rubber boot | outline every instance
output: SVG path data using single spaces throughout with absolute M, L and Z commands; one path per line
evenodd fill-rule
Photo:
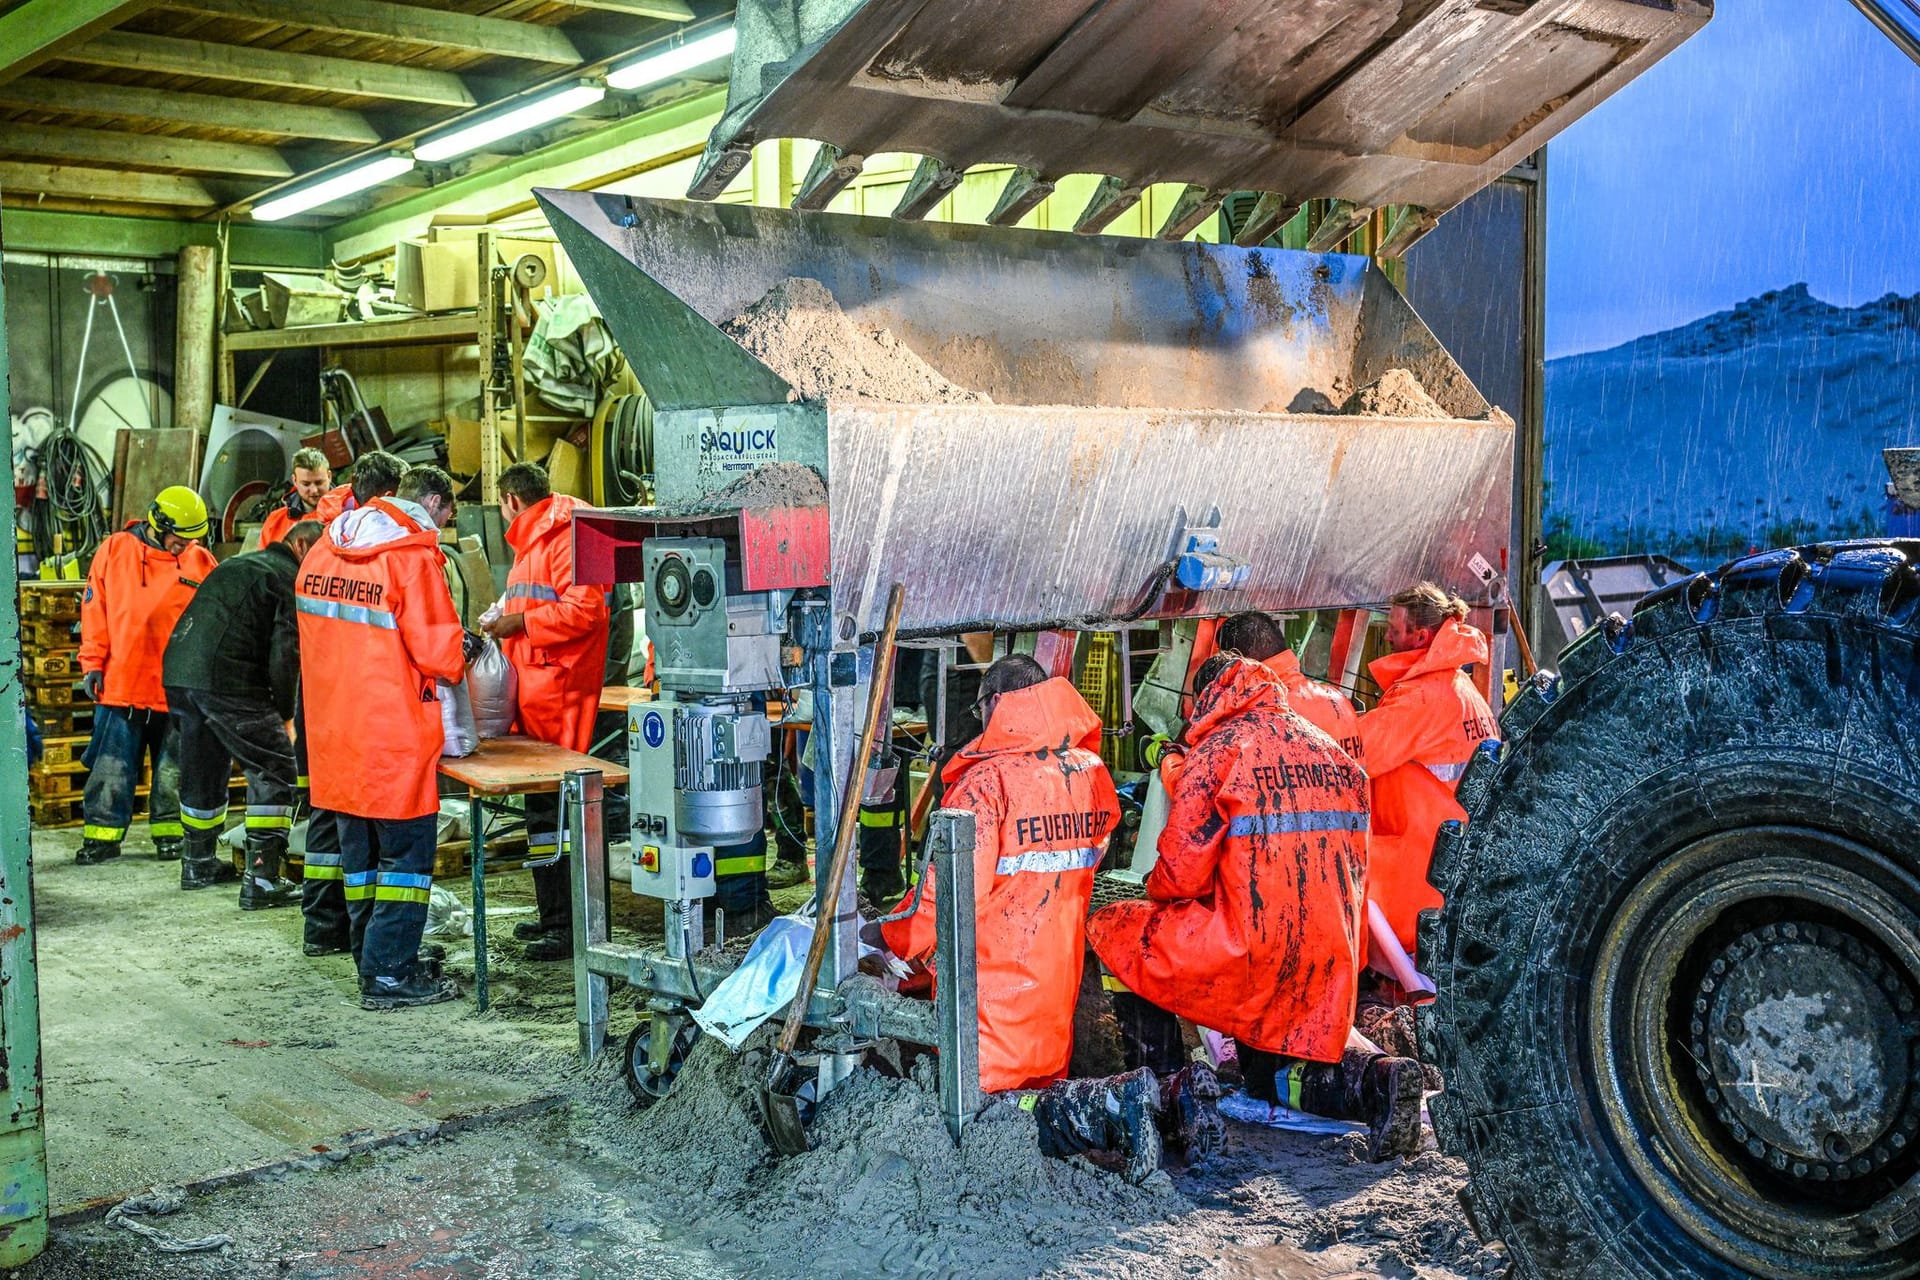
M 156 861 L 178 861 L 183 855 L 183 839 L 179 837 L 160 837 L 153 840 Z
M 523 921 L 515 924 L 512 931 L 512 936 L 518 941 L 531 941 L 543 937 L 550 931 L 548 926 L 537 919 L 528 921 Z
M 1126 1180 L 1138 1186 L 1160 1168 L 1162 1146 L 1158 1116 L 1160 1086 L 1150 1069 L 1141 1068 L 1121 1076 L 1056 1082 L 1035 1096 L 1032 1110 L 1039 1128 L 1040 1149 L 1048 1156 L 1063 1157 L 1091 1150 L 1120 1152 L 1126 1156 Z
M 181 890 L 199 890 L 238 880 L 238 873 L 227 859 L 220 856 L 216 838 L 212 832 L 195 832 L 186 839 L 181 862 Z
M 804 860 L 794 861 L 783 857 L 776 860 L 767 872 L 767 882 L 769 889 L 777 890 L 794 887 L 810 881 L 811 877 L 809 870 Z
M 1227 1135 L 1225 1121 L 1218 1111 L 1217 1102 L 1224 1092 L 1213 1068 L 1205 1063 L 1194 1062 L 1162 1080 L 1159 1102 L 1164 1137 L 1178 1149 L 1183 1150 L 1191 1163 L 1202 1163 L 1225 1152 Z
M 1409 1006 L 1367 1002 L 1364 995 L 1356 1013 L 1355 1029 L 1384 1053 L 1394 1057 L 1420 1059 L 1414 1010 Z M 1423 1077 L 1427 1091 L 1438 1091 L 1445 1086 L 1439 1069 L 1423 1062 Z
M 270 846 L 249 848 L 247 873 L 242 877 L 239 892 L 239 907 L 247 911 L 280 908 L 299 904 L 302 896 L 301 883 L 281 878 L 282 855 Z
M 365 1010 L 380 1011 L 437 1004 L 455 999 L 457 994 L 451 981 L 441 976 L 436 968 L 421 966 L 404 979 L 374 978 L 362 982 L 360 1005 Z
M 529 961 L 551 962 L 569 960 L 573 954 L 573 942 L 571 928 L 564 931 L 544 933 L 527 942 L 523 952 L 524 957 Z
M 1361 1107 L 1369 1126 L 1368 1159 L 1375 1162 L 1419 1154 L 1422 1137 L 1422 1105 L 1424 1097 L 1424 1077 L 1421 1064 L 1415 1059 L 1382 1055 L 1369 1063 L 1363 1076 L 1360 1094 Z
M 121 854 L 120 843 L 94 839 L 86 839 L 74 858 L 77 865 L 96 865 L 118 858 Z

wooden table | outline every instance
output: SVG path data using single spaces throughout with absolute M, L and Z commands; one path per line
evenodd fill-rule
M 644 687 L 620 686 L 608 686 L 602 689 L 599 705 L 600 712 L 623 712 L 631 710 L 634 706 L 653 701 L 654 696 L 651 690 Z
M 487 969 L 483 801 L 488 797 L 559 792 L 568 773 L 582 770 L 599 772 L 605 785 L 626 783 L 629 770 L 617 764 L 520 735 L 482 740 L 475 752 L 465 757 L 441 759 L 439 773 L 467 789 L 470 803 L 470 856 L 473 896 L 473 923 L 476 1001 L 478 1010 L 485 1013 L 489 1004 Z M 565 834 L 559 836 L 564 850 Z

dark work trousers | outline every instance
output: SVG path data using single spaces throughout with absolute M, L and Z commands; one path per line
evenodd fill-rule
M 436 848 L 437 813 L 409 819 L 372 819 L 343 814 L 336 815 L 342 854 L 344 895 L 351 922 L 350 942 L 364 990 L 376 977 L 405 981 L 414 971 L 427 918 Z
M 897 899 L 906 887 L 902 875 L 903 834 L 906 824 L 906 770 L 903 762 L 891 794 L 883 800 L 862 804 L 859 810 L 859 887 L 868 899 L 877 905 Z
M 239 697 L 207 690 L 168 688 L 180 770 L 180 798 L 188 863 L 217 858 L 217 842 L 225 823 L 230 772 L 237 761 L 247 781 L 246 844 L 248 875 L 271 881 L 279 879 L 292 821 L 296 776 L 295 752 L 278 713 L 268 700 Z
M 735 920 L 747 920 L 758 914 L 764 916 L 772 911 L 767 884 L 767 840 L 763 830 L 744 843 L 717 847 L 714 851 L 716 885 L 713 906 Z
M 570 934 L 572 913 L 569 861 L 563 857 L 549 865 L 532 868 L 538 921 L 544 932 Z M 559 793 L 540 793 L 526 795 L 525 806 L 528 836 L 528 856 L 530 860 L 550 859 L 563 848 L 565 834 L 559 828 Z
M 124 839 L 131 821 L 143 759 L 152 758 L 153 766 L 148 815 L 149 834 L 156 842 L 182 838 L 178 765 L 168 712 L 101 705 L 95 707 L 91 738 L 82 762 L 89 771 L 83 798 L 83 839 L 118 844 Z
M 312 807 L 307 792 L 309 782 L 303 710 L 296 704 L 294 745 L 297 771 L 297 803 L 306 807 L 308 827 L 303 864 L 302 906 L 305 943 L 325 947 L 349 948 L 351 931 L 342 885 L 342 853 L 336 812 Z

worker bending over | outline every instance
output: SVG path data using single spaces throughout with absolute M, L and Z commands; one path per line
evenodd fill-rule
M 573 496 L 552 494 L 546 470 L 531 462 L 513 465 L 499 476 L 500 508 L 514 556 L 500 613 L 483 628 L 498 641 L 516 673 L 518 688 L 517 732 L 582 753 L 589 752 L 604 679 L 610 615 L 602 589 L 574 582 L 572 527 L 573 512 L 588 505 Z M 552 793 L 526 797 L 530 858 L 552 860 L 532 868 L 538 918 L 515 926 L 515 936 L 527 942 L 525 954 L 531 960 L 559 960 L 572 956 L 571 893 L 559 826 L 559 796 Z
M 174 627 L 164 655 L 163 674 L 181 774 L 180 793 L 185 842 L 181 889 L 202 889 L 232 878 L 231 866 L 218 854 L 218 840 L 225 824 L 230 773 L 237 760 L 247 780 L 246 831 L 247 872 L 240 878 L 239 903 L 243 911 L 292 905 L 299 897 L 300 885 L 280 878 L 294 812 L 296 761 L 286 725 L 293 713 L 300 670 L 294 586 L 299 564 L 323 530 L 317 521 L 304 521 L 290 527 L 284 539 L 222 563 L 209 574 Z
M 1443 906 L 1443 898 L 1427 879 L 1434 842 L 1442 822 L 1467 819 L 1454 794 L 1476 748 L 1499 733 L 1496 718 L 1465 668 L 1489 662 L 1487 636 L 1465 622 L 1469 605 L 1432 583 L 1425 582 L 1391 597 L 1387 636 L 1392 653 L 1371 663 L 1369 670 L 1383 691 L 1376 707 L 1360 719 L 1359 730 L 1374 793 L 1369 891 L 1407 952 L 1414 952 L 1419 911 Z
M 1113 779 L 1097 754 L 1101 723 L 1069 681 L 1048 678 L 1037 662 L 1023 654 L 996 661 L 981 680 L 978 710 L 985 729 L 944 765 L 945 807 L 970 811 L 976 818 L 974 861 L 980 1087 L 987 1092 L 1033 1091 L 1016 1100 L 1038 1120 L 1043 1151 L 1059 1157 L 1089 1150 L 1117 1150 L 1127 1155 L 1129 1180 L 1142 1181 L 1159 1167 L 1158 1086 L 1146 1069 L 1111 1079 L 1064 1080 L 1073 1051 L 1073 1020 L 1085 950 L 1085 921 L 1096 872 L 1119 814 Z M 903 959 L 929 964 L 935 952 L 934 900 L 939 887 L 928 871 L 912 904 L 882 925 L 888 947 Z
M 1184 731 L 1185 759 L 1175 778 L 1156 863 L 1145 882 L 1147 900 L 1114 904 L 1096 913 L 1087 928 L 1094 951 L 1123 990 L 1113 995 L 1127 1061 L 1171 1072 L 1185 1057 L 1175 1014 L 1234 1038 L 1249 1094 L 1321 1115 L 1368 1122 L 1371 1159 L 1418 1151 L 1422 1081 L 1419 1063 L 1366 1050 L 1348 1051 L 1365 925 L 1368 810 L 1365 776 L 1327 735 L 1290 710 L 1278 679 L 1262 664 L 1225 652 L 1210 657 L 1194 675 L 1194 718 Z M 1195 1136 L 1216 1142 L 1225 1131 L 1208 1113 L 1220 1090 L 1208 1070 L 1196 1066 L 1184 1097 L 1165 1100 L 1196 1111 Z
M 332 471 L 325 455 L 318 449 L 307 447 L 296 451 L 292 459 L 292 484 L 285 501 L 270 512 L 260 529 L 259 544 L 262 548 L 283 541 L 294 523 L 320 518 L 316 513 L 332 487 Z M 338 501 L 343 509 L 351 489 L 343 485 L 338 490 Z
M 331 810 L 311 805 L 308 739 L 304 723 L 304 702 L 297 699 L 294 736 L 297 773 L 297 807 L 305 810 L 307 827 L 304 847 L 302 897 L 304 954 L 314 957 L 351 951 L 349 917 L 342 886 L 342 856 L 336 816 Z M 324 527 L 341 513 L 393 494 L 407 467 L 397 456 L 383 451 L 371 451 L 356 458 L 351 483 L 326 492 L 315 510 L 314 519 Z M 316 672 L 316 680 L 339 673 Z
M 84 763 L 89 771 L 83 797 L 83 843 L 75 862 L 88 866 L 118 857 L 130 822 L 143 757 L 153 761 L 147 824 L 159 859 L 180 858 L 183 835 L 179 809 L 178 772 L 162 676 L 162 657 L 174 625 L 216 562 L 201 543 L 209 531 L 206 505 L 191 488 L 171 485 L 156 496 L 144 521 L 135 522 L 104 540 L 94 554 L 82 600 L 79 660 L 84 691 L 97 704 Z
M 1234 653 L 1265 665 L 1285 691 L 1288 708 L 1333 738 L 1343 751 L 1364 768 L 1364 748 L 1358 729 L 1359 717 L 1347 695 L 1337 687 L 1312 679 L 1303 672 L 1298 658 L 1279 623 L 1267 613 L 1249 611 L 1229 616 L 1219 624 L 1214 637 L 1217 650 Z
M 352 948 L 360 975 L 362 1008 L 385 1009 L 438 1003 L 455 995 L 436 963 L 418 955 L 430 894 L 438 812 L 437 771 L 445 738 L 436 689 L 464 676 L 463 631 L 446 581 L 437 532 L 455 513 L 452 478 L 435 466 L 409 470 L 393 498 L 377 498 L 335 519 L 303 564 L 297 586 L 303 693 L 314 805 L 336 813 Z

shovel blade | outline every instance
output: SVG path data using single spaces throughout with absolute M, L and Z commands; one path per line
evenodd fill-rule
M 792 1059 L 783 1059 L 777 1061 L 760 1094 L 760 1107 L 771 1145 L 779 1153 L 785 1155 L 803 1154 L 812 1148 L 802 1115 L 801 1100 L 797 1094 L 799 1069 Z

